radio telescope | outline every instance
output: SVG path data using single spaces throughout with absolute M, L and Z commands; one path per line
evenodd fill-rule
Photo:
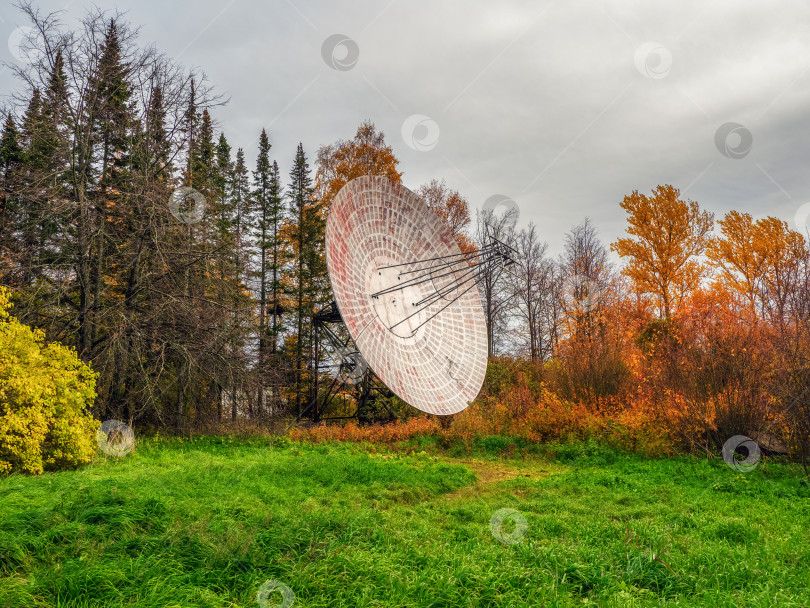
M 484 316 L 477 285 L 486 272 L 511 263 L 513 249 L 494 239 L 480 250 L 463 253 L 450 233 L 422 199 L 402 185 L 381 176 L 362 176 L 343 186 L 332 203 L 326 224 L 326 260 L 337 309 L 357 349 L 357 355 L 388 388 L 409 404 L 427 413 L 445 415 L 461 412 L 476 397 L 483 383 L 487 365 L 487 336 Z

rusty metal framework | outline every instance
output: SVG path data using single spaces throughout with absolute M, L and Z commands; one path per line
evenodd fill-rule
M 342 338 L 334 328 L 344 324 L 337 305 L 334 301 L 313 315 L 312 324 L 314 336 L 314 388 L 309 402 L 296 419 L 307 417 L 314 421 L 355 419 L 364 422 L 398 418 L 382 398 L 390 398 L 393 394 L 373 372 L 357 349 L 350 337 Z M 352 393 L 356 402 L 355 412 L 347 416 L 327 416 L 330 408 L 338 394 Z M 321 359 L 324 354 L 328 355 L 333 362 L 322 364 Z

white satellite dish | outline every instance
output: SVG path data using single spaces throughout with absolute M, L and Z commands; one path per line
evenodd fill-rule
M 326 258 L 333 294 L 344 323 L 360 354 L 380 380 L 407 403 L 430 414 L 449 415 L 465 409 L 481 390 L 487 366 L 487 336 L 484 315 L 477 284 L 487 268 L 510 263 L 511 248 L 495 240 L 481 250 L 463 254 L 453 237 L 422 199 L 402 185 L 380 176 L 364 176 L 352 180 L 340 190 L 330 207 L 326 228 Z

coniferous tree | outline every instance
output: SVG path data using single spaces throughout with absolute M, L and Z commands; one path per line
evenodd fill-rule
M 10 112 L 7 116 L 3 126 L 2 136 L 0 136 L 0 180 L 2 180 L 2 188 L 4 193 L 9 192 L 11 187 L 15 171 L 23 159 L 23 152 L 20 142 L 20 135 L 13 116 Z M 0 206 L 5 200 L 5 196 L 0 201 Z
M 269 156 L 271 145 L 265 129 L 262 129 L 259 140 L 259 149 L 256 169 L 253 173 L 254 183 L 253 199 L 255 206 L 254 213 L 257 219 L 255 234 L 257 244 L 259 260 L 258 276 L 259 306 L 259 338 L 258 343 L 260 376 L 263 372 L 267 353 L 267 338 L 268 330 L 267 319 L 268 287 L 267 283 L 268 263 L 268 251 L 272 246 L 270 234 L 272 229 L 272 214 L 270 195 L 271 170 Z
M 198 138 L 195 143 L 195 147 L 189 150 L 191 158 L 191 166 L 190 185 L 211 200 L 215 197 L 216 179 L 214 180 L 216 160 L 216 146 L 213 140 L 213 124 L 210 114 L 207 109 L 203 109 L 200 120 Z
M 115 255 L 115 238 L 112 232 L 119 228 L 127 212 L 126 208 L 130 201 L 127 193 L 129 176 L 131 147 L 130 134 L 135 122 L 130 105 L 133 90 L 129 78 L 129 67 L 122 56 L 117 23 L 111 18 L 106 31 L 99 60 L 89 79 L 89 87 L 92 93 L 92 102 L 88 109 L 88 122 L 93 132 L 95 153 L 100 165 L 100 172 L 93 198 L 95 215 L 93 227 L 91 270 L 92 297 L 90 331 L 90 347 L 95 349 L 97 340 L 106 338 L 99 335 L 102 323 L 100 318 L 107 304 L 103 299 L 106 291 L 105 278 L 115 261 L 107 258 Z
M 37 137 L 40 157 L 40 176 L 36 179 L 41 187 L 34 198 L 38 210 L 39 254 L 38 264 L 42 267 L 65 267 L 68 262 L 63 253 L 64 245 L 62 241 L 60 226 L 65 225 L 65 217 L 69 212 L 70 206 L 67 202 L 70 191 L 70 161 L 69 138 L 72 122 L 68 102 L 69 94 L 61 49 L 56 54 L 42 100 L 39 132 Z
M 68 102 L 69 94 L 64 66 L 63 54 L 60 49 L 57 53 L 45 93 L 42 105 L 43 132 L 44 145 L 50 163 L 52 194 L 64 197 L 67 193 L 67 187 L 69 163 L 68 137 L 72 126 L 72 119 Z
M 269 152 L 271 145 L 265 129 L 260 134 L 256 169 L 253 173 L 254 189 L 252 198 L 255 223 L 254 236 L 258 250 L 258 290 L 259 294 L 258 327 L 259 382 L 260 386 L 259 403 L 264 402 L 264 390 L 271 365 L 276 372 L 274 386 L 279 384 L 280 362 L 278 356 L 278 339 L 282 329 L 281 280 L 282 266 L 286 257 L 280 235 L 285 216 L 284 211 L 280 174 L 277 162 L 270 163 Z M 274 387 L 274 395 L 278 394 Z
M 26 163 L 32 162 L 31 153 L 32 145 L 35 139 L 36 132 L 42 109 L 42 97 L 39 88 L 34 88 L 22 120 L 22 137 L 21 141 L 26 149 Z
M 146 118 L 141 142 L 140 171 L 151 178 L 166 183 L 173 173 L 171 161 L 171 143 L 166 132 L 165 123 L 166 118 L 164 105 L 163 92 L 160 86 L 153 86 L 146 111 Z
M 14 269 L 18 258 L 14 255 L 15 249 L 14 219 L 17 211 L 17 192 L 19 176 L 23 159 L 23 150 L 20 144 L 20 135 L 11 112 L 6 116 L 0 141 L 0 283 L 7 284 L 13 284 Z
M 212 180 L 217 196 L 223 200 L 227 198 L 228 194 L 229 183 L 232 176 L 233 166 L 233 162 L 231 156 L 231 147 L 224 132 L 221 132 L 215 148 L 216 165 L 217 169 Z
M 269 190 L 269 207 L 270 235 L 272 239 L 270 243 L 271 259 L 270 257 L 271 270 L 270 295 L 271 299 L 270 314 L 272 320 L 270 325 L 271 351 L 274 355 L 278 352 L 278 338 L 283 330 L 282 315 L 284 309 L 281 300 L 283 290 L 281 281 L 282 267 L 287 255 L 280 237 L 284 220 L 283 191 L 279 167 L 275 160 L 270 171 Z
M 238 148 L 229 186 L 230 198 L 234 216 L 233 223 L 235 277 L 238 284 L 247 284 L 247 274 L 246 267 L 250 254 L 249 241 L 247 237 L 248 217 L 250 198 L 250 188 L 248 172 L 245 161 L 243 148 Z
M 238 356 L 234 359 L 240 361 L 240 370 L 239 393 L 247 402 L 248 410 L 251 417 L 255 412 L 253 398 L 254 394 L 246 387 L 247 379 L 248 361 L 247 342 L 252 329 L 252 301 L 247 290 L 250 266 L 249 264 L 251 252 L 248 234 L 248 219 L 250 200 L 250 189 L 248 173 L 242 148 L 238 148 L 228 183 L 228 192 L 233 220 L 232 238 L 233 248 L 233 270 L 231 288 L 234 304 L 234 311 L 230 333 L 233 337 L 233 349 Z M 261 401 L 257 401 L 257 409 L 262 409 Z
M 48 156 L 43 141 L 42 97 L 39 89 L 35 87 L 22 120 L 21 142 L 24 149 L 24 164 L 19 181 L 12 222 L 16 233 L 15 248 L 20 260 L 20 283 L 24 286 L 30 286 L 33 282 L 40 255 L 37 245 L 40 241 L 39 205 L 41 188 L 40 183 L 48 163 Z
M 293 261 L 291 289 L 295 302 L 296 320 L 293 365 L 295 381 L 294 398 L 296 413 L 300 415 L 304 391 L 304 379 L 305 365 L 309 357 L 309 342 L 311 318 L 316 307 L 323 302 L 326 283 L 326 272 L 323 245 L 325 222 L 322 203 L 315 199 L 310 168 L 303 149 L 303 145 L 299 143 L 293 166 L 290 175 L 291 180 L 287 194 L 290 204 L 291 217 L 287 224 L 288 238 L 293 250 Z
M 186 161 L 184 181 L 188 186 L 193 177 L 193 160 L 197 151 L 197 138 L 200 118 L 197 105 L 195 78 L 190 79 L 190 90 L 188 102 L 183 116 L 181 128 L 183 134 L 186 153 Z
M 212 215 L 213 237 L 213 243 L 216 249 L 216 262 L 220 281 L 226 281 L 233 274 L 238 263 L 236 259 L 235 246 L 236 240 L 233 231 L 237 213 L 231 197 L 231 185 L 234 166 L 231 156 L 231 147 L 224 133 L 221 133 L 215 148 L 215 163 L 211 168 L 209 199 Z
M 14 190 L 13 219 L 9 217 L 12 229 L 15 233 L 16 248 L 21 256 L 20 277 L 22 285 L 31 285 L 50 267 L 58 262 L 56 255 L 60 245 L 54 240 L 59 234 L 60 216 L 66 212 L 65 199 L 67 192 L 68 147 L 66 134 L 68 121 L 67 104 L 67 93 L 61 52 L 57 52 L 41 93 L 40 88 L 35 88 L 24 116 L 17 144 L 23 148 Z M 28 319 L 24 313 L 21 318 Z

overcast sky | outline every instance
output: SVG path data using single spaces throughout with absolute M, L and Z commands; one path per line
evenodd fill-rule
M 777 3 L 738 0 L 658 2 L 643 0 L 526 2 L 385 0 L 381 1 L 125 0 L 94 4 L 126 11 L 133 25 L 142 25 L 141 38 L 188 66 L 199 66 L 231 102 L 214 113 L 234 148 L 243 146 L 252 166 L 258 132 L 267 127 L 274 156 L 286 174 L 299 140 L 313 161 L 318 146 L 352 136 L 361 120 L 370 119 L 384 131 L 399 160 L 405 184 L 413 189 L 435 177 L 466 196 L 474 210 L 495 194 L 510 198 L 519 204 L 522 225 L 534 222 L 554 253 L 561 251 L 564 233 L 589 215 L 607 243 L 623 233 L 626 217 L 618 202 L 634 189 L 647 193 L 657 184 L 672 184 L 719 218 L 730 209 L 780 217 L 796 228 L 795 217 L 810 199 L 810 6 L 807 0 L 787 0 Z M 0 29 L 10 43 L 0 53 L 5 61 L 14 62 L 15 29 L 26 24 L 19 13 L 4 2 L 0 11 Z M 40 1 L 43 11 L 65 9 L 65 22 L 83 14 L 90 2 Z M 7 95 L 16 85 L 7 69 L 0 76 L 0 92 Z

